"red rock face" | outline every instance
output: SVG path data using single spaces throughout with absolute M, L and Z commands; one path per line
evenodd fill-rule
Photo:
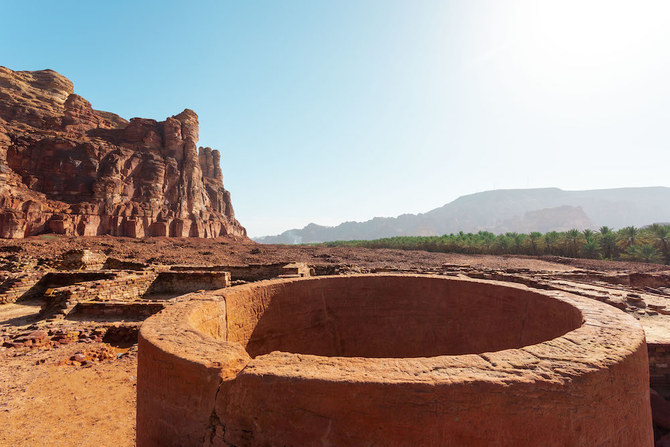
M 94 110 L 88 101 L 73 93 L 73 84 L 55 71 L 16 72 L 0 66 L 0 238 L 19 238 L 47 232 L 62 234 L 89 236 L 108 234 L 133 237 L 156 236 L 191 237 L 246 236 L 246 231 L 235 219 L 229 193 L 223 186 L 219 152 L 210 148 L 198 148 L 198 116 L 190 109 L 160 122 L 150 119 L 134 118 L 129 121 L 111 113 Z

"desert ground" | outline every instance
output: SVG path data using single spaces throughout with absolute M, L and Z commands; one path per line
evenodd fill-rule
M 152 238 L 142 239 L 104 237 L 82 238 L 50 235 L 17 240 L 7 240 L 0 244 L 0 269 L 8 275 L 25 272 L 57 271 L 65 252 L 86 249 L 117 259 L 167 268 L 174 265 L 212 266 L 302 262 L 310 266 L 315 274 L 346 274 L 382 271 L 405 271 L 457 275 L 521 282 L 531 285 L 535 282 L 603 300 L 635 315 L 647 332 L 647 339 L 660 343 L 670 340 L 670 326 L 663 302 L 670 298 L 669 267 L 664 265 L 555 258 L 538 258 L 514 256 L 485 256 L 341 247 L 261 245 L 246 240 L 220 239 L 213 240 Z M 40 312 L 40 300 L 19 298 L 15 303 L 0 304 L 0 378 L 0 445 L 15 446 L 133 446 L 135 437 L 135 399 L 137 347 L 132 340 L 103 336 L 110 327 L 141 324 L 141 319 L 79 318 L 45 318 Z M 657 438 L 664 434 L 663 428 L 657 428 Z

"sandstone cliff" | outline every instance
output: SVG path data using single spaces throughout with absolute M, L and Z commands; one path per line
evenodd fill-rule
M 208 148 L 198 148 L 198 116 L 189 109 L 162 122 L 134 117 L 129 122 L 115 114 L 94 110 L 89 102 L 73 92 L 73 84 L 65 77 L 51 70 L 15 72 L 0 66 L 0 238 L 18 238 L 49 232 L 61 234 L 89 236 L 108 234 L 134 237 L 155 236 L 190 237 L 246 236 L 246 231 L 235 219 L 229 192 L 223 188 L 219 151 Z

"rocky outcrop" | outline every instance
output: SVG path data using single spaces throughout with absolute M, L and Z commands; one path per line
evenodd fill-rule
M 197 113 L 188 109 L 161 122 L 151 119 L 133 118 L 129 121 L 111 113 L 94 110 L 89 102 L 74 92 L 72 83 L 65 77 L 51 70 L 18 73 L 0 66 L 0 238 L 20 238 L 46 232 L 80 236 L 109 235 L 136 237 L 152 236 L 191 237 L 246 236 L 246 231 L 235 219 L 229 192 L 223 187 L 219 151 L 197 147 L 199 129 Z

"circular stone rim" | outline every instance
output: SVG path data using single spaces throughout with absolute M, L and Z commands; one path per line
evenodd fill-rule
M 560 382 L 617 364 L 636 352 L 645 340 L 644 330 L 633 317 L 616 308 L 592 299 L 560 291 L 535 289 L 516 283 L 478 279 L 414 274 L 384 274 L 341 275 L 268 280 L 202 293 L 186 295 L 187 300 L 175 304 L 146 320 L 140 330 L 140 337 L 166 353 L 203 366 L 220 370 L 221 378 L 231 378 L 240 373 L 281 377 L 303 380 L 324 380 L 332 382 L 453 384 L 477 381 L 509 383 L 536 381 Z M 405 277 L 495 285 L 534 293 L 561 300 L 578 309 L 583 318 L 580 326 L 558 337 L 532 345 L 482 353 L 405 358 L 333 357 L 275 351 L 252 359 L 240 343 L 218 339 L 195 328 L 189 321 L 193 314 L 203 306 L 211 306 L 214 312 L 217 306 L 225 306 L 225 299 L 230 294 L 246 290 L 255 290 L 274 285 L 310 281 L 385 276 L 390 277 Z

